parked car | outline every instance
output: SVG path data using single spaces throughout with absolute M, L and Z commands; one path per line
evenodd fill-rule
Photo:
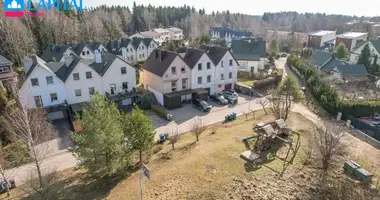
M 0 179 L 0 194 L 7 192 L 7 190 L 12 189 L 16 187 L 15 180 L 13 179 L 6 181 L 4 179 Z
M 284 53 L 279 56 L 283 57 L 287 57 L 287 55 L 288 54 Z
M 226 105 L 228 104 L 228 100 L 225 99 L 223 95 L 219 94 L 214 94 L 216 95 L 210 95 L 210 99 L 220 105 Z
M 207 101 L 197 99 L 193 101 L 193 107 L 198 109 L 204 112 L 210 112 L 211 108 L 213 107 L 206 102 Z
M 236 98 L 238 96 L 237 92 L 233 90 L 223 90 L 222 93 L 224 92 L 233 93 L 235 96 L 236 94 Z
M 235 93 L 224 91 L 226 92 L 222 92 L 222 96 L 223 95 L 225 99 L 227 99 L 230 104 L 237 104 L 238 99 L 238 95 Z

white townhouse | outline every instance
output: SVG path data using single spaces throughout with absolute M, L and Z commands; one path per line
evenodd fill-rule
M 159 34 L 159 36 L 158 43 L 161 44 L 165 42 L 168 42 L 170 39 L 170 31 L 167 29 L 161 28 L 152 29 L 155 30 L 153 31 Z
M 234 57 L 230 50 L 227 48 L 213 46 L 209 46 L 203 45 L 199 48 L 203 49 L 213 62 L 215 67 L 215 75 L 214 90 L 212 90 L 216 93 L 220 93 L 224 90 L 232 90 L 234 87 L 234 85 L 237 81 L 238 67 L 239 65 L 237 61 Z
M 169 32 L 170 30 L 169 37 L 170 35 L 170 40 L 179 40 L 183 39 L 183 30 L 175 27 L 168 28 Z
M 145 61 L 148 57 L 152 51 L 158 47 L 158 44 L 151 38 L 140 38 L 136 37 L 132 39 L 126 39 L 124 38 L 120 40 L 122 41 L 116 40 L 112 40 L 108 42 L 107 47 L 108 51 L 111 52 L 116 55 L 123 59 L 127 62 L 133 64 L 139 61 Z
M 87 102 L 92 94 L 96 91 L 103 95 L 111 97 L 130 91 L 136 87 L 136 69 L 119 57 L 111 53 L 105 51 L 101 52 L 95 50 L 93 59 L 83 59 L 74 55 L 64 56 L 63 62 L 53 62 L 47 63 L 36 56 L 31 59 L 24 59 L 24 67 L 26 75 L 26 79 L 20 90 L 20 94 L 23 103 L 27 108 L 45 107 L 70 104 L 74 112 L 80 111 L 82 102 Z M 128 105 L 132 103 L 132 98 L 126 98 L 126 101 L 123 100 L 123 105 Z M 57 115 L 53 118 L 57 119 Z
M 214 87 L 215 79 L 215 68 L 214 64 L 210 58 L 203 49 L 199 49 L 182 47 L 177 50 L 179 54 L 183 59 L 191 70 L 191 89 L 203 88 L 203 89 L 207 90 L 209 94 L 214 94 L 215 85 Z

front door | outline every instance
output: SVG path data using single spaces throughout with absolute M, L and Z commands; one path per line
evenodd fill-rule
M 232 84 L 225 84 L 225 90 L 231 90 L 232 88 Z
M 116 84 L 110 84 L 110 91 L 111 95 L 115 94 L 116 92 Z

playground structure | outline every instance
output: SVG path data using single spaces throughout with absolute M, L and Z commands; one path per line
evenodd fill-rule
M 244 143 L 246 150 L 242 153 L 240 157 L 248 162 L 255 163 L 259 161 L 267 159 L 265 152 L 272 148 L 275 145 L 280 143 L 281 144 L 279 148 L 284 145 L 288 147 L 288 150 L 284 159 L 283 157 L 284 163 L 284 171 L 288 165 L 285 164 L 289 164 L 288 158 L 292 150 L 293 152 L 293 158 L 300 146 L 299 137 L 298 133 L 298 137 L 297 141 L 294 146 L 293 140 L 290 137 L 292 132 L 289 129 L 286 123 L 283 119 L 280 119 L 266 124 L 264 123 L 259 123 L 254 126 L 253 131 L 257 134 L 252 136 L 244 138 L 237 138 Z M 253 140 L 253 139 L 257 140 L 254 143 L 252 148 L 250 147 L 249 140 Z M 272 158 L 274 156 L 271 154 Z

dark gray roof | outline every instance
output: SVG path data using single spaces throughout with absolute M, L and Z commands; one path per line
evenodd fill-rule
M 174 60 L 177 56 L 180 57 L 177 52 L 168 51 L 159 49 L 155 49 L 150 55 L 144 63 L 142 67 L 142 69 L 143 69 L 152 73 L 160 77 L 162 77 Z
M 380 53 L 380 39 L 376 39 L 378 40 L 370 40 L 370 41 L 374 47 L 377 51 L 378 52 Z
M 155 41 L 151 38 L 144 38 L 142 39 L 144 43 L 147 47 L 148 47 L 152 41 Z
M 0 56 L 0 66 L 8 66 L 12 65 L 12 62 L 7 59 L 1 55 Z
M 121 45 L 119 46 L 123 47 L 127 47 L 131 41 L 131 39 L 126 38 L 122 38 L 121 41 Z
M 109 68 L 112 64 L 116 58 L 117 56 L 111 53 L 105 52 L 103 52 L 102 57 L 102 63 L 98 63 L 94 62 L 89 66 L 91 67 L 102 77 Z
M 336 68 L 343 76 L 364 76 L 368 75 L 368 73 L 366 68 L 363 64 L 359 64 L 353 65 L 347 64 L 345 65 L 341 65 Z
M 323 67 L 333 56 L 333 54 L 329 52 L 317 50 L 313 54 L 309 59 L 311 63 L 318 66 L 319 67 Z
M 190 68 L 191 69 L 193 69 L 200 59 L 205 53 L 205 51 L 201 49 L 190 48 L 184 47 L 179 47 L 177 50 L 178 53 L 186 53 L 184 57 L 182 57 L 183 59 Z
M 338 66 L 345 65 L 346 63 L 340 60 L 335 58 L 331 58 L 327 63 L 320 68 L 321 70 L 326 71 L 327 71 L 327 72 L 332 70 L 336 67 Z
M 138 37 L 134 38 L 133 37 L 132 43 L 135 48 L 136 49 L 137 49 L 142 41 L 142 38 L 136 38 Z
M 260 58 L 262 58 L 266 57 L 266 46 L 265 41 L 261 38 L 243 38 L 245 39 L 232 40 L 231 45 L 232 52 L 234 56 L 237 60 L 260 60 Z
M 118 55 L 122 55 L 122 49 L 121 51 L 122 44 L 122 42 L 118 40 L 110 40 L 107 44 L 106 49 L 107 47 L 107 51 L 113 54 Z M 128 45 L 127 40 L 123 40 L 124 43 L 123 43 L 126 47 Z
M 33 62 L 32 66 L 30 68 L 26 74 L 26 79 L 27 79 L 38 64 L 38 61 L 37 56 L 33 55 L 35 56 L 31 56 L 33 57 L 31 58 Z
M 84 47 L 88 47 L 91 51 L 93 51 L 91 47 L 90 47 L 85 43 L 81 42 L 83 43 L 71 44 L 71 46 L 70 46 L 77 55 L 80 55 L 84 48 Z
M 62 59 L 63 55 L 69 47 L 70 46 L 64 45 L 51 45 L 46 48 L 45 49 L 42 55 L 41 54 L 41 59 L 47 62 L 58 62 Z
M 64 83 L 70 75 L 71 73 L 78 64 L 80 62 L 80 58 L 79 57 L 73 56 L 73 60 L 69 66 L 66 66 L 65 64 L 60 67 L 55 73 L 59 79 L 60 78 Z
M 98 49 L 99 49 L 99 48 L 101 44 L 100 42 L 88 42 L 87 45 L 92 51 L 94 51 Z
M 47 68 L 48 66 L 55 74 L 61 67 L 65 66 L 65 63 L 63 62 L 56 62 L 54 63 L 46 63 Z
M 226 34 L 230 35 L 234 35 L 236 37 L 252 37 L 252 32 L 239 30 L 235 30 L 230 28 L 218 27 L 214 27 L 210 29 L 212 30 L 210 31 L 219 32 L 220 37 L 225 37 Z
M 219 47 L 213 46 L 201 45 L 200 49 L 205 50 L 208 55 L 215 65 L 217 65 L 221 60 L 227 52 L 228 50 L 228 48 Z

